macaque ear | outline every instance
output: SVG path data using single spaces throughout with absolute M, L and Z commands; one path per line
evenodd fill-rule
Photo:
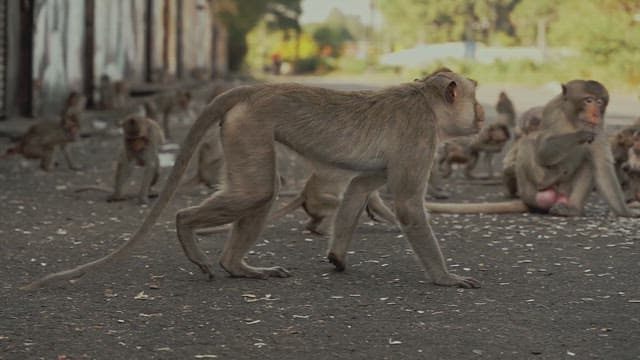
M 454 81 L 450 81 L 447 85 L 445 89 L 444 94 L 445 99 L 448 103 L 453 104 L 457 97 L 457 83 Z
M 565 84 L 561 84 L 562 89 L 562 93 L 563 97 L 567 97 L 566 96 L 568 90 L 566 85 Z

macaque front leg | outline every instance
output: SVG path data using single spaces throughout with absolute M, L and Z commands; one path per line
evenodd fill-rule
M 596 133 L 584 130 L 581 130 L 565 134 L 542 137 L 536 145 L 536 157 L 540 165 L 545 166 L 551 166 L 556 165 L 564 160 L 567 156 L 575 151 L 577 146 L 586 143 L 591 143 L 594 139 Z
M 493 154 L 490 152 L 485 152 L 484 155 L 485 159 L 485 163 L 488 170 L 488 178 L 491 179 L 494 177 L 493 161 Z
M 115 176 L 115 181 L 114 190 L 113 194 L 108 197 L 107 201 L 111 202 L 124 200 L 123 191 L 125 183 L 130 174 L 133 165 L 129 161 L 123 153 L 120 158 L 117 164 Z
M 165 138 L 169 139 L 171 138 L 170 127 L 170 111 L 167 109 L 165 109 L 162 114 L 163 118 L 162 123 L 163 130 Z
M 76 164 L 73 160 L 69 152 L 68 148 L 66 144 L 62 145 L 61 146 L 61 150 L 64 156 L 65 160 L 67 164 L 70 169 L 76 171 L 81 170 L 82 167 Z
M 447 286 L 457 286 L 467 288 L 477 288 L 481 285 L 476 279 L 449 273 L 447 268 L 437 240 L 428 222 L 427 214 L 425 213 L 423 196 L 427 179 L 408 175 L 414 173 L 414 169 L 401 169 L 389 169 L 389 185 L 394 197 L 394 203 L 398 220 L 414 252 L 433 282 L 438 285 Z
M 55 149 L 48 149 L 43 151 L 41 158 L 40 166 L 42 170 L 47 171 L 47 172 L 52 170 L 53 169 L 54 161 L 54 157 Z
M 152 185 L 157 178 L 158 170 L 158 161 L 151 161 L 144 166 L 144 170 L 139 193 L 138 200 L 140 204 L 148 204 L 149 200 L 149 192 Z
M 478 153 L 471 153 L 470 156 L 470 160 L 466 166 L 465 169 L 464 173 L 466 178 L 471 179 L 476 178 L 472 173 L 476 166 L 478 161 L 478 157 L 481 155 Z
M 350 244 L 359 218 L 365 206 L 370 193 L 384 184 L 385 180 L 384 174 L 378 174 L 374 175 L 360 175 L 351 180 L 343 195 L 343 199 L 339 205 L 334 219 L 333 232 L 329 244 L 328 259 L 335 266 L 337 271 L 344 271 L 346 267 L 346 255 Z

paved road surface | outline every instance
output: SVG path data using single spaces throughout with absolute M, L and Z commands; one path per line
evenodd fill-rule
M 89 275 L 77 284 L 31 292 L 19 291 L 18 287 L 43 274 L 73 266 L 110 252 L 134 231 L 149 208 L 140 208 L 134 202 L 106 203 L 104 194 L 92 193 L 74 194 L 72 188 L 100 180 L 111 183 L 112 162 L 120 140 L 113 137 L 83 138 L 73 151 L 82 157 L 83 171 L 74 173 L 61 166 L 53 173 L 42 173 L 34 163 L 14 158 L 0 162 L 0 359 L 462 359 L 640 359 L 640 240 L 638 220 L 613 218 L 594 193 L 584 218 L 568 219 L 537 215 L 433 215 L 433 224 L 449 268 L 456 273 L 476 276 L 484 287 L 475 290 L 435 287 L 418 267 L 408 243 L 397 230 L 361 219 L 345 272 L 336 274 L 324 256 L 327 239 L 304 231 L 305 216 L 300 210 L 270 225 L 246 259 L 253 264 L 286 266 L 294 277 L 262 281 L 230 278 L 219 268 L 213 281 L 209 281 L 186 259 L 176 241 L 173 216 L 175 210 L 199 202 L 208 192 L 203 189 L 186 189 L 179 194 L 154 229 L 151 237 L 134 255 L 98 274 Z M 500 186 L 468 185 L 459 174 L 445 185 L 457 201 L 502 200 Z M 290 155 L 281 164 L 292 188 L 298 188 L 307 168 Z M 199 243 L 214 259 L 219 255 L 226 235 L 204 237 Z

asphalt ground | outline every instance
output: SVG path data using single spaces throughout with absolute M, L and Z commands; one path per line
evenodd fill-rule
M 210 192 L 203 188 L 182 189 L 144 243 L 133 255 L 99 272 L 85 276 L 80 282 L 28 292 L 17 288 L 46 273 L 65 269 L 102 256 L 119 246 L 137 227 L 149 209 L 131 201 L 107 204 L 104 193 L 73 193 L 75 187 L 98 183 L 112 184 L 113 163 L 121 140 L 116 136 L 83 137 L 71 150 L 84 168 L 79 173 L 67 169 L 63 162 L 50 174 L 37 169 L 37 163 L 13 157 L 0 163 L 0 359 L 360 359 L 640 359 L 640 246 L 639 220 L 613 217 L 596 194 L 591 195 L 585 217 L 567 219 L 543 215 L 432 215 L 432 224 L 451 272 L 474 276 L 483 283 L 480 289 L 469 290 L 434 286 L 419 266 L 407 242 L 398 230 L 363 218 L 357 228 L 345 272 L 339 274 L 325 258 L 327 238 L 304 231 L 305 214 L 300 210 L 270 224 L 246 258 L 249 263 L 264 266 L 283 265 L 294 275 L 285 279 L 254 280 L 230 278 L 220 267 L 211 282 L 184 256 L 175 236 L 174 211 L 200 202 Z M 502 186 L 470 184 L 458 172 L 445 185 L 456 201 L 503 200 Z M 287 152 L 279 165 L 288 182 L 284 189 L 299 189 L 309 169 L 303 162 Z M 226 234 L 202 237 L 198 243 L 213 258 L 219 257 Z M 0 139 L 0 150 L 9 146 L 7 139 Z M 277 206 L 291 199 L 282 198 Z

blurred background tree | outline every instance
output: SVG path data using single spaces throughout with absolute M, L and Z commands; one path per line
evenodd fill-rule
M 229 66 L 230 70 L 235 71 L 239 70 L 243 62 L 248 50 L 246 38 L 250 31 L 255 28 L 261 20 L 265 20 L 268 27 L 283 30 L 293 30 L 297 37 L 300 35 L 301 30 L 298 19 L 302 11 L 300 4 L 301 0 L 217 0 L 217 8 L 218 16 L 227 28 L 229 35 L 228 41 L 229 45 Z
M 218 0 L 219 12 L 230 33 L 230 64 L 232 69 L 238 69 L 245 59 L 250 68 L 268 69 L 273 55 L 277 54 L 292 72 L 323 72 L 334 70 L 356 72 L 384 70 L 412 72 L 427 72 L 444 63 L 458 71 L 463 71 L 482 80 L 529 82 L 563 81 L 569 78 L 586 77 L 631 85 L 640 85 L 640 26 L 640 0 L 634 0 L 391 0 L 370 0 L 370 10 L 379 12 L 384 21 L 374 25 L 372 15 L 348 13 L 335 9 L 322 21 L 300 25 L 303 0 Z M 418 69 L 379 66 L 375 62 L 379 54 L 416 47 L 422 44 L 434 44 L 450 42 L 476 45 L 502 48 L 518 46 L 528 49 L 540 49 L 543 60 L 530 58 L 517 60 L 499 59 L 492 63 L 472 61 L 474 57 L 467 59 L 450 59 Z

